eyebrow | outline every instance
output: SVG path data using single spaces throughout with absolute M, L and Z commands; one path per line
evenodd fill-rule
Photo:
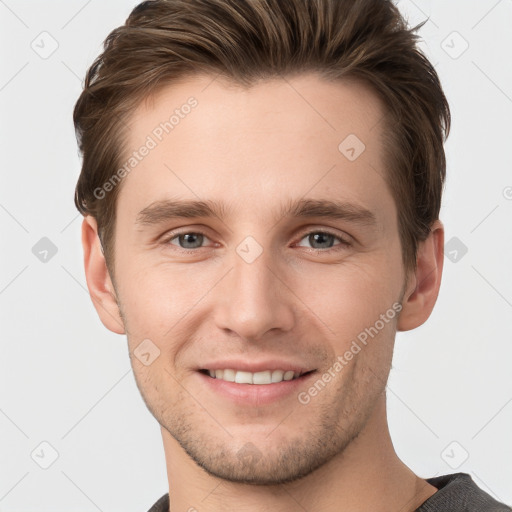
M 276 219 L 276 223 L 283 218 L 289 216 L 300 218 L 309 218 L 318 217 L 345 220 L 355 224 L 372 227 L 377 224 L 376 214 L 361 205 L 342 201 L 307 199 L 302 198 L 298 200 L 292 200 L 282 206 Z M 156 225 L 172 219 L 183 218 L 217 217 L 222 220 L 230 210 L 223 204 L 211 201 L 191 200 L 161 200 L 150 204 L 138 213 L 136 219 L 136 224 L 141 226 Z

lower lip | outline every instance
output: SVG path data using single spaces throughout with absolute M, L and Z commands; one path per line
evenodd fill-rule
M 237 404 L 255 406 L 270 404 L 293 394 L 296 396 L 301 389 L 305 389 L 306 383 L 316 372 L 312 372 L 292 380 L 275 383 L 259 385 L 243 384 L 225 381 L 221 379 L 213 378 L 201 372 L 197 372 L 199 376 L 208 387 L 217 394 L 229 399 Z

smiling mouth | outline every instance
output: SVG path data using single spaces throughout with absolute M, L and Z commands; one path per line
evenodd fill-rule
M 257 372 L 252 372 L 229 369 L 220 369 L 214 370 L 202 369 L 200 372 L 212 378 L 228 382 L 232 382 L 240 384 L 261 385 L 266 385 L 299 379 L 304 376 L 314 372 L 315 370 L 304 372 L 295 372 L 291 370 L 287 371 L 281 370 L 268 370 Z

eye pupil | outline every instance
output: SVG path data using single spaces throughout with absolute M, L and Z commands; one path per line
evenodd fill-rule
M 203 241 L 203 235 L 196 233 L 187 233 L 179 236 L 180 246 L 184 248 L 196 248 L 201 246 Z
M 309 243 L 315 248 L 329 248 L 333 246 L 334 236 L 330 234 L 326 233 L 314 233 L 309 235 Z M 321 245 L 321 247 L 315 247 L 314 244 L 317 243 Z

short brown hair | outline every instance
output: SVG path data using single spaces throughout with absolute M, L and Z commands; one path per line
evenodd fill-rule
M 121 163 L 126 120 L 142 100 L 162 87 L 197 73 L 205 73 L 226 78 L 241 86 L 248 87 L 260 80 L 311 71 L 328 80 L 357 79 L 369 84 L 385 104 L 386 115 L 382 122 L 382 132 L 386 141 L 384 158 L 387 171 L 386 181 L 396 203 L 403 262 L 407 271 L 416 267 L 417 244 L 428 236 L 432 224 L 439 216 L 446 166 L 443 144 L 450 130 L 450 110 L 435 69 L 417 46 L 418 37 L 415 33 L 427 20 L 410 30 L 392 0 L 149 0 L 135 7 L 124 24 L 111 32 L 105 40 L 103 53 L 99 55 L 87 72 L 84 89 L 76 103 L 73 116 L 77 138 L 83 162 L 75 193 L 75 203 L 81 214 L 95 216 L 109 269 L 113 272 L 115 206 L 121 184 L 100 199 L 95 191 L 115 175 Z

